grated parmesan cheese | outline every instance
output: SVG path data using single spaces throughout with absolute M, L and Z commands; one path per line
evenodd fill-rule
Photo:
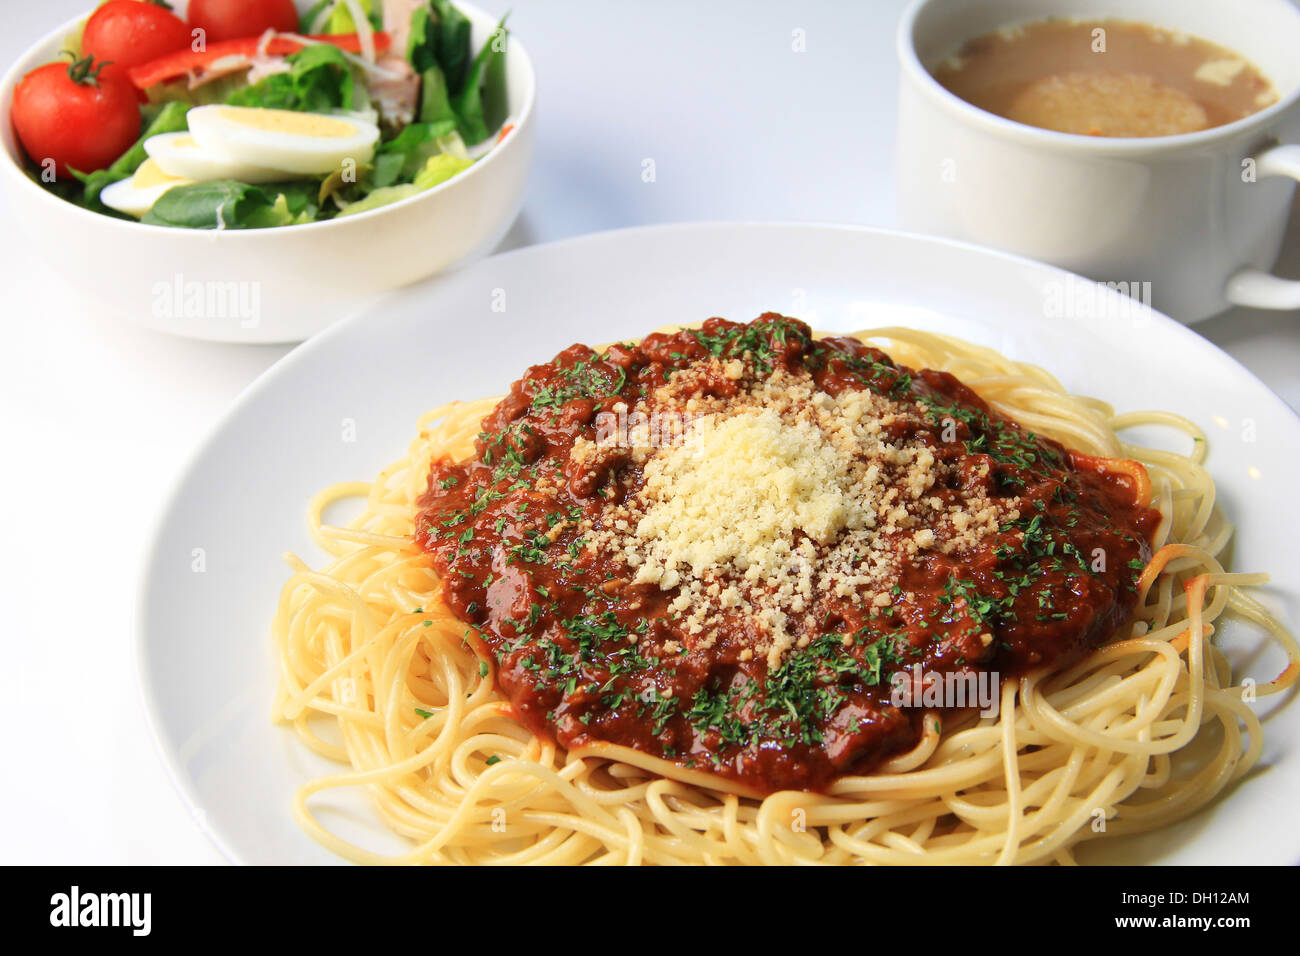
M 874 526 L 876 506 L 869 483 L 858 490 L 847 459 L 809 421 L 784 422 L 774 409 L 768 408 L 727 418 L 712 417 L 699 421 L 684 445 L 646 464 L 644 495 L 654 502 L 636 526 L 636 537 L 650 547 L 634 581 L 670 587 L 677 583 L 676 567 L 683 563 L 699 576 L 711 566 L 733 561 L 740 570 L 756 569 L 757 576 L 768 577 L 778 570 L 777 563 L 788 561 L 790 538 L 797 529 L 820 544 L 829 544 L 840 530 Z M 855 498 L 855 489 L 866 494 Z
M 584 529 L 587 550 L 621 557 L 630 585 L 677 591 L 669 605 L 692 650 L 711 647 L 720 631 L 753 634 L 753 650 L 775 669 L 789 650 L 811 639 L 818 595 L 832 595 L 872 609 L 888 607 L 903 564 L 925 548 L 951 554 L 971 547 L 1018 515 L 1018 499 L 991 499 L 976 490 L 953 508 L 934 492 L 952 466 L 940 465 L 927 441 L 923 406 L 866 390 L 848 390 L 834 396 L 817 388 L 807 372 L 758 375 L 747 365 L 738 379 L 734 361 L 701 363 L 681 372 L 636 405 L 645 415 L 672 408 L 694 417 L 682 443 L 637 450 L 644 481 L 625 501 L 610 508 L 597 528 Z M 738 384 L 734 395 L 709 394 L 708 383 L 724 379 Z M 889 429 L 898 428 L 905 437 L 890 440 Z

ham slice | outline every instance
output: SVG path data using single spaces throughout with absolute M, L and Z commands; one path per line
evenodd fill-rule
M 405 55 L 409 38 L 411 21 L 416 9 L 423 5 L 428 0 L 383 0 L 382 10 L 384 30 L 392 39 L 391 49 L 400 55 Z
M 378 109 L 385 124 L 400 129 L 413 121 L 418 110 L 420 87 L 420 78 L 402 56 L 388 56 L 378 60 L 377 66 L 380 71 L 369 80 L 368 89 L 374 105 Z

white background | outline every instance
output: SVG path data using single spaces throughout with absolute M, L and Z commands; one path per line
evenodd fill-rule
M 22 229 L 0 197 L 0 502 L 0 585 L 3 611 L 0 701 L 5 786 L 0 787 L 0 863 L 209 863 L 221 860 L 190 820 L 156 759 L 139 702 L 132 644 L 132 618 L 141 554 L 162 493 L 235 395 L 288 349 L 194 343 L 120 325 L 62 287 L 55 274 L 24 250 Z M 752 0 L 479 0 L 497 14 L 512 8 L 511 26 L 533 55 L 539 78 L 539 150 L 524 212 L 504 247 L 521 246 L 598 230 L 680 220 L 753 219 L 893 224 L 894 30 L 904 0 L 781 3 Z M 1300 315 L 1236 311 L 1197 326 L 1300 409 Z M 0 66 L 6 68 L 32 41 L 88 6 L 89 0 L 5 1 Z M 1300 216 L 1296 216 L 1278 272 L 1300 278 Z M 644 159 L 655 160 L 656 182 L 641 181 Z M 806 52 L 792 51 L 794 30 L 804 30 Z

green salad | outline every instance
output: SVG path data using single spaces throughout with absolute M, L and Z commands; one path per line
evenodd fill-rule
M 32 70 L 15 90 L 12 120 L 28 158 L 29 175 L 59 196 L 95 212 L 157 225 L 190 229 L 269 228 L 357 215 L 417 195 L 464 172 L 512 132 L 506 84 L 506 32 L 504 18 L 480 49 L 471 46 L 471 21 L 448 0 L 321 0 L 299 17 L 269 0 L 234 0 L 190 5 L 188 22 L 162 4 L 130 0 L 110 0 L 90 16 L 59 61 Z

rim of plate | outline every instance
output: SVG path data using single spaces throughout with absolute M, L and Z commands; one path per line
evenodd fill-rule
M 208 819 L 190 779 L 165 732 L 158 700 L 148 673 L 149 659 L 144 623 L 151 603 L 152 589 L 148 571 L 155 562 L 165 528 L 196 467 L 228 422 L 273 384 L 284 371 L 306 361 L 335 338 L 368 319 L 369 311 L 339 321 L 283 356 L 255 378 L 236 397 L 173 474 L 158 507 L 148 523 L 147 543 L 139 566 L 131 626 L 136 682 L 154 747 L 167 776 L 195 824 L 229 863 L 248 866 L 249 862 Z M 746 220 L 721 220 L 639 226 L 602 231 L 516 249 L 486 258 L 444 274 L 447 279 L 496 262 L 578 249 L 590 244 L 608 242 L 634 236 L 734 230 L 784 232 L 837 232 L 942 246 L 1032 269 L 1042 274 L 1091 281 L 1069 271 L 1032 259 L 964 241 L 882 227 L 831 223 Z M 1242 363 L 1190 328 L 1146 305 L 1140 306 L 1166 333 L 1179 337 L 1258 384 L 1268 397 L 1300 427 L 1300 415 Z M 429 278 L 428 294 L 434 294 L 443 276 Z M 1103 297 L 1124 297 L 1118 291 L 1107 288 Z

